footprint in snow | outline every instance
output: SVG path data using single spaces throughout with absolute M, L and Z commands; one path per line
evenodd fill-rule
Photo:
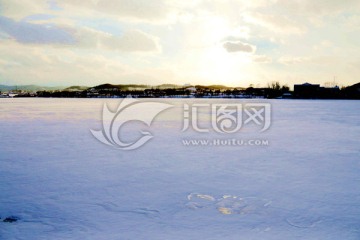
M 323 221 L 322 220 L 322 219 L 316 216 L 298 215 L 294 216 L 293 216 L 286 219 L 286 221 L 290 226 L 298 228 L 311 228 L 315 227 L 315 225 Z
M 271 201 L 254 197 L 247 197 L 243 198 L 235 196 L 229 195 L 225 195 L 222 197 L 217 199 L 211 195 L 192 193 L 188 195 L 188 202 L 186 206 L 191 209 L 214 208 L 220 213 L 225 215 L 236 214 L 244 215 L 249 214 L 259 214 L 263 213 L 266 208 L 271 205 Z

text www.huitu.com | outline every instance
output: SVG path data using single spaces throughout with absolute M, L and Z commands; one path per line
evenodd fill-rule
M 182 142 L 183 146 L 268 146 L 269 144 L 269 140 L 259 139 L 252 139 L 248 140 L 240 139 L 183 139 Z

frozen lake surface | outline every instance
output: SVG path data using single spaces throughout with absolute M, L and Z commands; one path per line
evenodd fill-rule
M 262 100 L 271 104 L 271 127 L 261 134 L 257 129 L 244 126 L 235 134 L 221 134 L 214 131 L 199 133 L 191 129 L 183 132 L 183 104 L 247 103 L 243 100 L 159 99 L 149 100 L 175 105 L 158 115 L 150 128 L 146 127 L 155 137 L 137 150 L 123 151 L 101 143 L 91 134 L 90 129 L 101 129 L 102 105 L 106 102 L 114 110 L 121 100 L 117 99 L 35 99 L 0 99 L 0 239 L 22 239 L 26 240 L 57 239 L 267 239 L 345 239 L 360 239 L 360 101 L 332 101 Z M 183 140 L 200 139 L 260 139 L 268 141 L 268 146 L 184 146 Z M 145 127 L 140 123 L 124 126 L 123 134 L 129 139 L 136 138 L 140 128 Z M 202 128 L 211 112 L 202 107 L 199 113 L 203 118 Z M 17 222 L 3 222 L 4 218 L 13 216 L 19 218 Z M 262 101 L 248 100 L 249 103 Z

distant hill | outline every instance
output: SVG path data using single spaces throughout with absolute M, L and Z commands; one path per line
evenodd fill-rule
M 181 89 L 191 87 L 195 87 L 199 89 L 221 90 L 230 90 L 235 88 L 233 87 L 229 87 L 222 85 L 211 85 L 207 86 L 203 85 L 199 85 L 191 86 L 193 85 L 186 86 L 182 86 L 174 84 L 163 84 L 155 86 L 145 85 L 127 84 L 129 85 L 117 85 L 106 83 L 107 84 L 103 84 L 93 87 L 93 88 L 98 90 L 103 89 L 117 89 L 122 90 L 143 89 L 147 89 L 151 88 L 160 89 Z M 236 88 L 239 89 L 244 89 L 242 88 Z
M 218 90 L 225 90 L 234 89 L 233 87 L 229 87 L 222 85 L 208 85 L 210 86 L 202 85 L 195 85 L 195 88 L 199 89 L 203 89 Z
M 173 89 L 184 88 L 184 86 L 177 85 L 173 84 L 163 84 L 155 86 L 155 88 L 162 89 Z
M 125 85 L 116 85 L 122 90 L 133 90 L 131 89 L 141 90 L 146 89 L 150 87 L 149 85 L 135 84 L 129 84 Z
M 356 83 L 358 84 L 355 84 L 351 86 L 349 86 L 344 89 L 343 88 L 343 92 L 346 98 L 355 99 L 360 99 L 360 83 Z
M 98 90 L 105 89 L 110 89 L 127 90 L 142 89 L 151 88 L 151 86 L 147 85 L 128 84 L 121 85 L 123 84 L 117 85 L 106 83 L 107 84 L 102 84 L 91 88 L 93 88 Z
M 5 85 L 0 85 L 0 91 L 12 91 L 16 90 L 31 91 L 43 91 L 48 90 L 46 91 L 53 90 L 61 90 L 65 88 L 63 87 L 58 86 L 54 87 L 47 87 L 35 85 L 15 85 L 11 86 Z
M 50 87 L 34 85 L 13 85 L 15 86 L 0 85 L 0 91 L 12 91 L 16 90 L 31 91 L 53 91 L 57 90 L 70 91 L 83 91 L 92 88 L 99 90 L 112 89 L 116 89 L 124 91 L 131 90 L 143 90 L 152 88 L 159 89 L 181 89 L 191 87 L 195 87 L 199 89 L 222 90 L 230 90 L 235 88 L 233 87 L 229 87 L 222 85 L 208 85 L 210 86 L 202 85 L 194 85 L 196 86 L 191 85 L 187 86 L 172 84 L 163 84 L 154 86 L 141 84 L 113 84 L 107 83 L 92 87 L 84 86 L 75 86 L 77 85 L 66 87 L 62 87 L 58 86 L 54 87 Z M 239 87 L 236 89 L 245 89 Z
M 360 92 L 360 82 L 358 83 L 357 83 L 353 85 L 348 87 L 349 88 L 358 89 Z
M 83 91 L 88 89 L 90 87 L 84 86 L 72 86 L 65 88 L 62 90 L 67 91 Z
M 110 84 L 106 83 L 108 84 L 102 84 L 97 86 L 91 87 L 98 90 L 103 89 L 118 89 L 120 88 L 116 85 Z

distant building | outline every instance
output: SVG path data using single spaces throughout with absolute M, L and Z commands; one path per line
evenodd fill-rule
M 315 84 L 306 83 L 302 84 L 295 84 L 294 87 L 294 97 L 299 98 L 317 98 L 319 94 L 320 88 L 320 84 Z
M 333 87 L 321 87 L 320 90 L 320 96 L 321 98 L 330 99 L 339 98 L 340 96 L 340 88 L 337 86 Z
M 305 84 L 300 84 L 294 85 L 294 97 L 296 98 L 315 99 L 313 98 L 322 99 L 328 99 L 339 98 L 339 96 L 340 90 L 338 86 L 328 88 L 324 87 L 320 87 L 320 86 L 321 85 L 317 84 L 303 83 Z

